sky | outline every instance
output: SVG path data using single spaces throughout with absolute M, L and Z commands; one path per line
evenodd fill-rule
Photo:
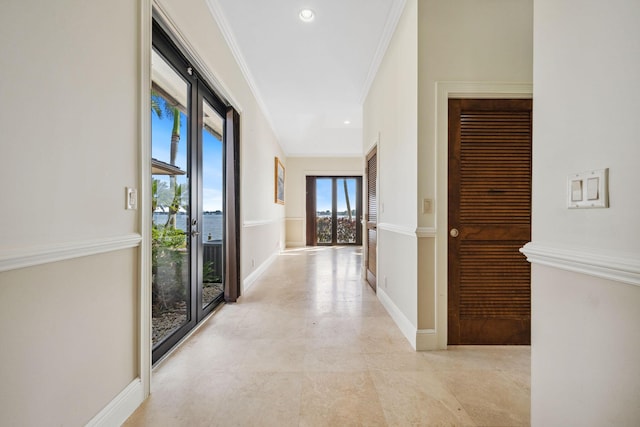
M 316 207 L 317 211 L 324 211 L 332 209 L 332 178 L 316 178 Z M 337 212 L 347 211 L 346 199 L 345 199 L 343 179 L 337 179 Z M 356 179 L 347 179 L 347 185 L 351 207 L 352 211 L 356 209 Z
M 223 170 L 222 143 L 213 135 L 203 129 L 203 211 L 211 211 L 222 210 Z M 163 162 L 170 163 L 170 154 L 171 134 L 173 119 L 165 114 L 160 119 L 156 113 L 152 112 L 152 157 Z M 180 141 L 178 145 L 178 152 L 176 160 L 176 166 L 183 170 L 187 171 L 187 134 L 186 116 L 181 112 Z M 187 180 L 187 175 L 177 176 L 177 184 L 185 184 Z M 164 181 L 169 185 L 169 176 L 154 176 L 154 178 Z

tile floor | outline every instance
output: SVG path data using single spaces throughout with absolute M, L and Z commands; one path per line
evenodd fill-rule
M 236 304 L 225 305 L 177 350 L 153 370 L 152 394 L 128 420 L 126 426 L 445 426 L 527 426 L 530 419 L 530 347 L 453 347 L 445 351 L 415 353 L 366 283 L 360 281 L 361 255 L 360 247 L 324 248 L 289 250 L 282 254 Z

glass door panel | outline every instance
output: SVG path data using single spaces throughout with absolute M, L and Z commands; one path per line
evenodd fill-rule
M 316 178 L 316 232 L 317 244 L 331 244 L 333 240 L 333 223 L 332 219 L 333 207 L 333 178 Z
M 203 250 L 202 262 L 200 266 L 200 285 L 201 303 L 202 309 L 222 298 L 224 293 L 224 258 L 223 253 L 225 236 L 224 235 L 224 163 L 223 128 L 224 120 L 205 99 L 203 99 L 202 130 L 202 196 L 202 231 L 200 238 Z
M 159 345 L 184 325 L 191 321 L 190 298 L 190 240 L 187 234 L 190 223 L 189 193 L 190 189 L 188 158 L 188 119 L 187 115 L 190 86 L 154 49 L 152 53 L 152 77 L 153 87 L 151 96 L 152 150 L 152 208 L 153 212 L 152 231 L 152 342 L 154 347 Z
M 354 178 L 337 178 L 336 182 L 337 210 L 336 214 L 337 218 L 337 244 L 355 244 L 357 227 L 356 218 L 356 207 L 357 195 L 356 190 L 357 180 Z

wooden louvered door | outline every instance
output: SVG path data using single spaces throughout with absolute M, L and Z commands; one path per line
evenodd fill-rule
M 366 262 L 367 268 L 366 272 L 367 276 L 367 281 L 375 291 L 377 281 L 376 277 L 377 247 L 377 148 L 374 148 L 368 155 L 366 161 L 367 197 L 367 219 L 366 223 L 367 233 L 366 237 L 367 251 L 367 258 Z
M 450 99 L 449 104 L 449 192 L 448 221 L 449 225 L 448 250 L 448 344 L 530 344 L 530 266 L 519 250 L 531 238 L 531 100 L 463 99 Z

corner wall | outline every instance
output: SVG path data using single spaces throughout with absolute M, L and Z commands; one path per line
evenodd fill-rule
M 416 216 L 418 128 L 418 0 L 408 0 L 363 106 L 363 152 L 367 153 L 377 143 L 378 171 L 378 247 L 377 292 L 379 298 L 411 344 L 415 346 L 418 323 L 417 302 L 417 257 Z
M 534 120 L 533 241 L 523 249 L 532 262 L 533 317 L 532 322 L 532 426 L 565 426 L 640 425 L 640 341 L 638 333 L 640 298 L 640 200 L 638 196 L 640 141 L 640 44 L 640 4 L 633 0 L 619 0 L 607 4 L 594 0 L 536 0 L 534 7 Z M 567 176 L 572 173 L 609 167 L 610 208 L 606 209 L 566 209 Z

